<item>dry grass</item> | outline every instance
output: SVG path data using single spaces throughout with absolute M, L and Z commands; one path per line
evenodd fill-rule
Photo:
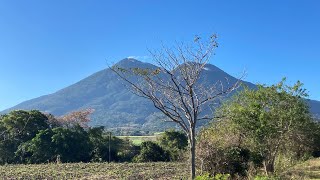
M 310 180 L 308 179 L 316 180 L 314 179 L 320 180 L 320 158 L 316 158 L 318 159 L 312 159 L 305 162 L 297 165 L 292 168 L 289 169 L 283 173 L 282 173 L 281 177 L 284 179 L 305 180 Z
M 110 163 L 112 164 L 104 163 L 75 163 L 71 164 L 65 163 L 67 164 L 50 164 L 28 165 L 8 165 L 0 166 L 0 179 L 45 179 L 49 180 L 58 179 L 62 180 L 67 179 L 81 179 L 85 180 L 94 179 L 137 179 L 141 180 L 146 179 L 187 179 L 188 175 L 188 170 L 187 166 L 183 163 Z

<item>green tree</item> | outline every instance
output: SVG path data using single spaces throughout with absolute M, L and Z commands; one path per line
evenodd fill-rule
M 20 142 L 25 142 L 32 139 L 40 130 L 43 130 L 48 128 L 48 120 L 47 116 L 36 110 L 26 111 L 22 110 L 18 110 L 16 111 L 12 111 L 8 114 L 3 116 L 1 121 L 2 125 L 5 130 L 7 135 L 11 138 L 16 140 Z
M 183 132 L 172 130 L 167 130 L 161 135 L 158 141 L 159 141 L 159 145 L 168 152 L 169 152 L 170 156 L 170 160 L 174 161 L 179 159 L 185 151 L 188 145 L 188 138 Z
M 146 141 L 144 142 L 143 143 L 142 141 L 140 154 L 135 157 L 135 161 L 138 162 L 151 162 L 164 161 L 168 161 L 169 159 L 168 155 L 157 143 L 150 141 Z
M 298 81 L 294 86 L 285 85 L 285 78 L 280 83 L 268 87 L 259 85 L 257 90 L 251 90 L 246 88 L 228 102 L 223 105 L 217 112 L 219 116 L 231 121 L 232 126 L 240 133 L 240 141 L 243 141 L 251 150 L 259 153 L 264 159 L 263 163 L 264 169 L 267 175 L 274 172 L 276 159 L 281 153 L 285 153 L 289 151 L 293 151 L 300 153 L 310 145 L 310 141 L 306 132 L 310 131 L 312 120 L 309 111 L 309 107 L 307 106 L 304 98 L 307 97 L 306 90 L 302 88 L 303 84 Z
M 121 139 L 121 145 L 120 149 L 119 149 L 117 154 L 119 159 L 119 161 L 124 162 L 131 162 L 133 161 L 135 156 L 139 155 L 140 151 L 140 146 L 136 145 L 134 145 L 132 141 L 128 138 L 124 138 L 126 139 Z
M 320 157 L 320 122 L 318 118 L 317 121 L 316 119 L 312 126 L 312 130 L 310 131 L 308 132 L 310 132 L 309 137 L 310 135 L 309 139 L 312 139 L 313 143 L 312 151 L 312 155 L 315 157 Z
M 92 150 L 91 154 L 92 158 L 92 161 L 118 161 L 120 160 L 118 154 L 124 146 L 124 141 L 121 139 L 114 136 L 111 136 L 111 140 L 109 137 L 109 133 L 107 136 L 104 131 L 104 127 L 95 127 L 93 128 L 89 128 L 88 133 L 91 145 L 92 145 Z M 110 160 L 109 157 L 109 139 L 110 143 Z
M 56 160 L 56 157 L 54 153 L 55 149 L 54 145 L 52 141 L 52 137 L 55 133 L 50 129 L 45 129 L 47 130 L 42 130 L 30 141 L 20 144 L 16 153 L 16 156 L 20 157 L 20 162 L 25 163 L 40 163 L 51 162 Z
M 2 139 L 0 142 L 0 164 L 11 163 L 13 163 L 15 160 L 15 152 L 17 148 L 17 143 L 14 141 L 10 139 Z
M 1 155 L 0 159 L 0 163 L 10 163 L 21 160 L 21 156 L 16 160 L 15 153 L 18 149 L 19 145 L 32 139 L 41 130 L 47 129 L 49 127 L 48 122 L 48 118 L 43 114 L 39 111 L 35 110 L 30 111 L 18 110 L 16 111 L 12 111 L 5 115 L 1 116 L 0 121 L 0 153 Z
M 5 126 L 4 125 L 2 119 L 6 116 L 2 115 L 4 116 L 0 116 L 0 134 L 1 132 L 0 141 L 0 164 L 9 163 L 13 162 L 14 158 L 14 153 L 16 149 L 16 144 L 14 140 L 10 138 L 9 139 L 9 134 Z
M 86 162 L 90 161 L 90 157 L 91 147 L 88 134 L 83 128 L 78 125 L 76 125 L 76 126 L 70 129 L 64 128 L 55 128 L 52 130 L 53 132 L 52 140 L 54 152 L 55 157 L 59 159 L 63 162 Z
M 132 149 L 127 149 L 127 142 L 119 138 L 112 136 L 110 140 L 110 152 L 109 149 L 109 137 L 104 134 L 103 127 L 90 128 L 85 130 L 80 125 L 76 125 L 70 128 L 66 128 L 60 127 L 52 129 L 41 130 L 32 140 L 22 143 L 19 145 L 15 155 L 19 159 L 21 163 L 40 163 L 60 161 L 63 162 L 73 162 L 104 161 L 109 161 L 109 151 L 110 153 L 110 161 L 119 161 L 123 159 L 126 160 L 131 160 L 133 156 L 137 154 L 136 150 L 132 152 L 125 152 Z M 7 144 L 8 147 L 11 144 Z
M 20 158 L 22 163 L 40 163 L 60 161 L 63 162 L 86 162 L 90 161 L 91 146 L 88 134 L 83 128 L 79 126 L 74 127 L 69 129 L 60 127 L 58 128 L 42 130 L 31 140 L 20 144 L 16 153 L 16 156 Z

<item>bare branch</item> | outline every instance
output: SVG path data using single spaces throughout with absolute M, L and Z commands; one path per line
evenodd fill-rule
M 195 130 L 198 120 L 212 119 L 209 114 L 204 115 L 201 113 L 209 113 L 204 111 L 210 104 L 229 93 L 238 87 L 241 81 L 241 77 L 231 86 L 228 79 L 222 80 L 218 80 L 211 84 L 202 82 L 202 73 L 218 45 L 216 41 L 217 37 L 213 34 L 208 41 L 204 41 L 199 37 L 190 45 L 182 43 L 178 43 L 172 49 L 162 45 L 162 50 L 158 51 L 149 51 L 152 56 L 154 61 L 159 67 L 155 69 L 147 69 L 131 68 L 127 69 L 115 66 L 110 69 L 117 74 L 119 78 L 123 80 L 133 93 L 149 100 L 153 103 L 154 107 L 159 110 L 172 121 L 178 124 L 188 136 L 192 153 L 194 152 L 195 144 Z M 194 176 L 194 167 L 192 170 Z

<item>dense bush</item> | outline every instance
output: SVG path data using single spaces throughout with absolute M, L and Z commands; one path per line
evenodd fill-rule
M 141 143 L 141 149 L 139 155 L 135 156 L 134 159 L 135 162 L 151 162 L 164 161 L 168 161 L 169 159 L 169 154 L 160 146 L 156 143 L 151 141 L 146 141 Z
M 0 164 L 18 162 L 22 159 L 15 156 L 15 153 L 18 149 L 19 145 L 24 143 L 32 139 L 40 131 L 49 128 L 47 116 L 38 111 L 34 110 L 30 111 L 19 110 L 13 111 L 8 114 L 4 115 L 0 117 Z
M 318 120 L 316 121 L 315 121 L 312 127 L 314 128 L 310 131 L 310 139 L 314 140 L 313 141 L 312 151 L 312 155 L 315 157 L 320 157 L 320 121 Z
M 183 156 L 185 152 L 188 145 L 188 139 L 186 135 L 182 132 L 173 130 L 167 130 L 159 137 L 158 142 L 159 140 L 159 145 L 166 151 L 169 153 L 170 160 L 173 161 L 179 160 L 183 159 Z
M 120 159 L 118 155 L 119 151 L 124 148 L 123 147 L 124 141 L 114 136 L 109 137 L 110 135 L 109 133 L 105 134 L 104 129 L 103 127 L 97 127 L 93 128 L 89 128 L 88 133 L 90 141 L 90 145 L 92 146 L 91 157 L 91 161 L 99 162 L 102 161 L 119 161 Z M 110 153 L 109 150 L 109 146 L 110 148 Z
M 135 145 L 128 139 L 123 139 L 121 144 L 122 144 L 120 149 L 118 151 L 117 155 L 119 159 L 120 162 L 132 162 L 135 156 L 138 156 L 140 152 L 140 146 L 136 145 Z
M 24 111 L 13 111 L 6 115 L 1 116 L 0 121 L 0 130 L 1 134 L 0 147 L 0 163 L 35 163 L 58 162 L 102 162 L 107 161 L 122 162 L 126 161 L 129 162 L 134 160 L 138 162 L 163 161 L 176 160 L 187 145 L 187 138 L 183 133 L 174 131 L 167 131 L 160 139 L 161 146 L 153 142 L 144 142 L 139 146 L 133 145 L 131 141 L 115 137 L 105 132 L 103 127 L 88 128 L 85 123 L 88 123 L 88 116 L 91 111 L 85 111 L 80 113 L 74 112 L 64 117 L 55 117 L 49 114 L 43 114 L 38 111 Z
M 264 173 L 269 176 L 282 171 L 293 165 L 299 161 L 304 160 L 313 153 L 316 154 L 319 143 L 320 132 L 312 119 L 307 106 L 303 97 L 307 96 L 304 89 L 301 88 L 302 84 L 298 82 L 293 86 L 285 85 L 285 79 L 278 84 L 269 87 L 261 86 L 254 90 L 246 88 L 230 100 L 223 104 L 216 112 L 216 117 L 221 117 L 218 122 L 214 122 L 207 128 L 201 131 L 198 138 L 198 162 L 203 171 L 211 172 L 211 174 L 220 173 L 226 173 L 243 176 L 249 171 L 249 167 L 255 169 L 260 169 L 262 164 Z
M 69 162 L 87 162 L 90 160 L 90 156 L 91 148 L 89 138 L 87 132 L 83 128 L 79 126 L 75 126 L 74 128 L 69 129 L 58 127 L 60 128 L 49 129 L 39 132 L 32 140 L 27 142 L 20 145 L 16 155 L 21 158 L 21 162 L 34 163 L 41 163 L 54 161 Z
M 111 137 L 105 134 L 103 127 L 87 128 L 84 123 L 76 123 L 79 122 L 87 122 L 88 118 L 89 112 L 81 113 L 80 114 L 75 112 L 65 118 L 56 118 L 51 115 L 47 115 L 35 110 L 29 111 L 20 111 L 13 111 L 6 115 L 0 116 L 0 163 L 35 163 L 58 162 L 78 162 L 101 161 L 132 161 L 132 158 L 139 153 L 137 147 L 133 146 L 131 142 L 120 139 L 113 136 Z
M 205 174 L 197 176 L 195 179 L 196 180 L 227 180 L 231 177 L 230 176 L 229 174 L 217 174 L 213 176 L 208 173 L 205 173 Z
M 246 171 L 247 172 L 251 163 L 257 166 L 261 165 L 262 161 L 256 153 L 252 152 L 244 146 L 242 146 L 242 139 L 231 126 L 228 125 L 228 122 L 222 121 L 222 122 L 213 124 L 209 127 L 201 131 L 198 136 L 197 150 L 197 162 L 201 172 L 209 172 L 213 176 L 217 174 L 229 174 L 233 177 L 238 176 L 247 176 Z

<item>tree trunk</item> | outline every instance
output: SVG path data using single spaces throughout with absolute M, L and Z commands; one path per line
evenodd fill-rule
M 268 164 L 267 163 L 266 169 L 269 173 L 273 174 L 275 169 L 274 167 L 274 163 L 272 162 Z
M 190 132 L 190 169 L 191 167 L 190 171 L 191 173 L 190 175 L 192 180 L 195 179 L 195 173 L 196 169 L 195 164 L 195 130 L 196 129 L 192 128 L 190 130 L 191 134 Z
M 276 145 L 275 148 L 274 152 L 270 152 L 270 153 L 267 157 L 267 158 L 264 163 L 264 166 L 265 172 L 267 175 L 268 177 L 271 173 L 272 175 L 275 171 L 275 163 L 277 155 L 280 145 L 280 140 L 279 140 Z
M 275 171 L 275 165 L 274 167 L 275 158 L 270 159 L 272 160 L 268 160 L 264 161 L 263 166 L 264 164 L 264 169 L 267 176 L 268 176 L 274 173 Z

